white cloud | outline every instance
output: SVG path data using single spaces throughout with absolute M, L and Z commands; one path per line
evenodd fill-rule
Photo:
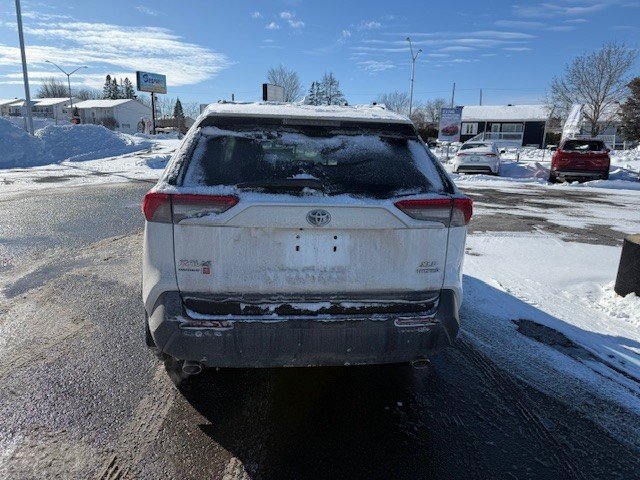
M 262 18 L 262 14 L 258 11 L 255 11 L 250 14 L 253 19 L 257 19 Z
M 363 21 L 358 25 L 358 29 L 361 30 L 374 30 L 382 28 L 382 24 L 380 22 L 374 21 L 370 20 L 372 21 Z
M 288 11 L 284 11 L 279 14 L 280 18 L 286 21 L 291 28 L 296 29 L 300 29 L 305 27 L 305 22 L 296 18 L 296 13 Z
M 505 47 L 504 50 L 508 51 L 517 52 L 532 51 L 532 49 L 528 47 Z
M 152 16 L 158 16 L 159 14 L 158 12 L 147 7 L 142 5 L 139 5 L 135 7 L 135 9 L 144 14 Z
M 448 46 L 450 47 L 445 47 L 438 50 L 438 52 L 442 53 L 443 52 L 463 52 L 472 51 L 475 49 L 474 48 L 466 46 Z
M 64 65 L 88 65 L 91 69 L 85 76 L 88 85 L 91 71 L 96 71 L 108 73 L 122 72 L 131 78 L 136 70 L 146 70 L 166 74 L 169 86 L 191 85 L 207 80 L 229 66 L 230 62 L 226 56 L 194 43 L 187 42 L 181 37 L 169 30 L 155 27 L 134 27 L 103 23 L 80 22 L 74 21 L 54 22 L 31 22 L 24 30 L 30 39 L 27 49 L 27 58 L 36 70 L 48 60 Z M 20 56 L 18 47 L 0 44 L 0 65 L 15 67 L 20 66 Z M 98 77 L 103 77 L 105 73 L 96 73 Z
M 344 29 L 343 31 L 342 29 L 341 35 L 343 38 L 347 38 L 351 37 L 351 33 L 350 30 L 346 29 Z
M 510 28 L 522 28 L 531 29 L 542 28 L 545 24 L 542 22 L 534 21 L 512 20 L 499 20 L 495 22 L 494 21 L 494 25 L 501 27 Z
M 562 16 L 567 16 L 584 15 L 601 11 L 611 6 L 615 3 L 610 1 L 600 2 L 574 2 L 572 4 L 547 3 L 519 5 L 514 5 L 513 8 L 517 16 L 532 18 L 542 18 Z
M 363 61 L 356 62 L 358 66 L 369 73 L 376 73 L 396 68 L 396 65 L 390 61 L 386 61 L 367 60 Z
M 275 22 L 271 22 L 265 26 L 266 29 L 271 30 L 276 30 L 280 29 L 280 25 Z
M 575 26 L 567 25 L 563 25 L 559 26 L 551 26 L 547 28 L 547 30 L 552 31 L 564 32 L 568 31 L 572 31 L 576 29 L 576 27 Z

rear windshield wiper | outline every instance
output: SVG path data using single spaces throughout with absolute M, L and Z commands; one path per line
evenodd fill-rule
M 237 184 L 237 188 L 258 188 L 270 190 L 301 190 L 305 188 L 320 190 L 324 190 L 324 185 L 320 180 L 312 178 L 292 178 L 288 179 L 266 180 L 243 182 Z

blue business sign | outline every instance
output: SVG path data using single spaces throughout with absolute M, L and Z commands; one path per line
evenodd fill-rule
M 160 74 L 138 71 L 136 72 L 137 82 L 137 90 L 139 91 L 156 93 L 163 94 L 167 94 L 166 76 Z

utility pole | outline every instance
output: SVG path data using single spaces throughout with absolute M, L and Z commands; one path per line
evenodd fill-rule
M 409 43 L 412 62 L 412 69 L 410 87 L 410 96 L 409 113 L 409 117 L 412 113 L 412 107 L 414 87 L 415 69 L 415 64 L 416 60 L 422 51 L 422 49 L 420 49 L 414 54 L 410 37 L 405 38 Z
M 479 104 L 481 106 L 482 106 L 483 100 L 483 90 L 481 89 L 480 88 Z
M 152 121 L 151 134 L 154 135 L 156 134 L 156 121 L 155 100 L 155 96 L 154 92 L 151 92 L 151 99 L 152 117 Z
M 25 112 L 27 120 L 27 130 L 32 136 L 34 133 L 29 86 L 28 74 L 24 40 L 21 11 L 20 0 L 15 0 L 18 30 L 22 64 L 25 95 L 26 110 Z
M 79 70 L 82 69 L 89 68 L 86 66 L 81 66 L 76 68 L 76 69 L 69 73 L 64 70 L 58 65 L 52 61 L 46 60 L 45 62 L 53 65 L 58 68 L 61 72 L 67 76 L 68 82 L 68 89 L 70 104 L 70 110 L 72 118 L 73 116 L 73 103 L 70 82 L 70 76 L 72 75 Z
M 455 98 L 455 92 L 456 84 L 454 81 L 452 91 L 451 104 L 451 108 L 455 107 L 454 106 Z

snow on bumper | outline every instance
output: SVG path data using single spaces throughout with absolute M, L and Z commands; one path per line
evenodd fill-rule
M 315 320 L 290 318 L 279 320 L 219 322 L 216 326 L 193 327 L 193 320 L 188 315 L 177 292 L 167 292 L 161 296 L 149 318 L 150 331 L 159 350 L 178 359 L 199 361 L 209 367 L 269 367 L 399 363 L 421 358 L 438 351 L 452 343 L 459 329 L 458 309 L 454 290 L 442 290 L 436 313 L 429 317 L 412 314 L 392 314 L 373 319 L 362 316 L 346 320 Z

